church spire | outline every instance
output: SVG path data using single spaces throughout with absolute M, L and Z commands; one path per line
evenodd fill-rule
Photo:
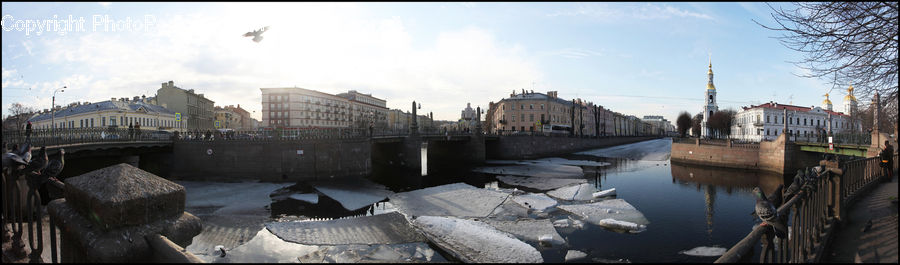
M 709 63 L 708 76 L 708 80 L 707 89 L 710 90 L 715 90 L 715 87 L 713 81 L 713 72 L 711 66 L 711 57 L 710 55 Z

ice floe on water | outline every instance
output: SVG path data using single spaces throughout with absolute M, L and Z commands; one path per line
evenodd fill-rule
M 318 203 L 318 194 L 312 193 L 308 193 L 304 194 L 293 194 L 287 197 L 292 199 L 297 200 L 308 202 L 314 204 Z
M 486 160 L 485 163 L 488 164 L 496 164 L 515 165 L 517 164 L 522 165 L 532 164 L 534 163 L 529 161 L 523 160 Z
M 389 244 L 419 242 L 424 242 L 425 238 L 412 227 L 400 213 L 393 212 L 379 215 L 324 221 L 276 222 L 267 223 L 266 228 L 283 240 L 296 243 L 315 245 L 373 244 Z
M 353 180 L 322 182 L 315 182 L 312 186 L 318 191 L 332 199 L 336 200 L 346 209 L 352 211 L 369 206 L 384 199 L 394 193 L 383 186 L 364 179 L 355 179 Z
M 640 232 L 650 223 L 643 214 L 623 199 L 612 199 L 588 204 L 568 205 L 560 205 L 556 207 L 581 217 L 590 223 L 601 226 L 607 227 L 612 229 L 635 228 L 634 230 L 629 229 L 628 232 Z M 617 221 L 622 221 L 636 224 L 637 226 L 628 225 L 623 223 L 613 222 L 609 220 L 604 221 L 604 219 L 611 219 Z
M 510 175 L 535 177 L 552 178 L 580 178 L 584 176 L 582 168 L 577 166 L 564 165 L 548 163 L 530 163 L 526 164 L 518 164 L 505 166 L 481 167 L 473 169 L 473 171 L 482 173 Z
M 446 262 L 448 261 L 438 254 L 425 243 L 419 242 L 417 243 L 394 244 L 382 245 L 356 245 L 322 246 L 316 251 L 299 256 L 297 259 L 300 263 L 407 263 L 438 262 Z
M 593 193 L 592 196 L 595 198 L 610 196 L 612 196 L 616 195 L 616 190 L 615 188 L 611 188 L 611 189 L 604 190 Z
M 548 163 L 565 165 L 576 166 L 584 166 L 599 167 L 603 167 L 611 165 L 611 163 L 605 162 L 594 161 L 584 160 L 571 160 L 563 158 L 554 157 L 552 158 L 546 158 L 534 160 L 531 160 L 535 162 Z
M 185 187 L 186 198 L 185 199 L 185 209 L 190 212 L 195 209 L 205 208 L 216 209 L 208 214 L 225 215 L 232 214 L 243 215 L 268 215 L 268 211 L 264 207 L 271 205 L 272 199 L 268 196 L 274 191 L 292 185 L 292 183 L 271 183 L 249 182 L 226 183 L 220 182 L 176 181 L 175 182 Z
M 556 200 L 549 197 L 543 194 L 527 194 L 523 195 L 513 196 L 513 201 L 526 208 L 532 209 L 538 211 L 545 211 L 550 208 L 555 206 L 558 204 Z
M 523 187 L 540 190 L 550 190 L 574 184 L 586 183 L 587 181 L 584 179 L 556 178 L 546 178 L 526 177 L 502 175 L 497 177 L 498 180 L 508 185 L 518 186 Z
M 548 192 L 547 191 L 547 195 L 558 199 L 574 201 L 581 201 L 590 200 L 594 198 L 593 193 L 597 191 L 593 184 L 587 183 L 582 183 L 582 184 L 564 187 Z
M 532 246 L 516 238 L 512 235 L 498 230 L 489 225 L 482 222 L 451 217 L 421 216 L 412 221 L 414 225 L 422 230 L 431 241 L 463 262 L 470 263 L 542 263 L 543 259 L 540 253 Z
M 454 183 L 390 195 L 390 200 L 398 212 L 402 213 L 408 217 L 419 216 L 446 216 L 469 217 L 485 217 L 492 213 L 497 206 L 503 203 L 510 195 L 506 193 L 479 188 L 463 183 Z
M 582 259 L 586 257 L 587 255 L 586 253 L 576 250 L 568 250 L 565 256 L 564 260 L 567 262 Z
M 629 144 L 580 152 L 574 153 L 577 155 L 588 155 L 602 157 L 624 158 L 636 160 L 664 161 L 669 159 L 671 154 L 671 139 L 664 139 L 652 140 Z
M 521 220 L 510 221 L 488 220 L 490 219 L 482 221 L 501 231 L 509 233 L 522 240 L 530 242 L 540 242 L 556 246 L 564 244 L 567 242 L 557 232 L 550 220 L 546 219 L 538 220 L 525 219 Z
M 696 247 L 692 249 L 678 252 L 681 254 L 695 256 L 702 256 L 707 257 L 720 256 L 727 252 L 727 249 L 719 247 L 713 247 L 699 246 L 701 247 Z

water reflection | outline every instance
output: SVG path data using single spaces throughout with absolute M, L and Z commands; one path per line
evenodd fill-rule
M 695 184 L 699 192 L 702 185 L 705 184 L 726 188 L 726 193 L 731 194 L 733 189 L 737 189 L 743 192 L 750 192 L 752 188 L 758 186 L 768 195 L 775 190 L 779 184 L 784 184 L 784 177 L 777 174 L 761 171 L 755 171 L 734 169 L 713 167 L 707 167 L 685 164 L 671 163 L 671 175 L 674 183 L 685 185 Z

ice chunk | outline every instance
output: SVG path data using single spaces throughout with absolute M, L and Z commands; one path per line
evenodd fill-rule
M 528 194 L 524 195 L 513 196 L 513 200 L 521 206 L 539 211 L 545 211 L 549 208 L 553 207 L 557 205 L 557 200 L 550 198 L 543 194 Z
M 517 164 L 522 165 L 533 164 L 533 162 L 526 161 L 520 160 L 486 160 L 485 163 L 488 164 L 498 164 L 511 165 L 515 165 Z
M 638 160 L 664 161 L 670 158 L 671 152 L 671 139 L 665 138 L 667 139 L 658 139 L 623 145 L 574 153 L 578 155 L 589 155 L 601 157 L 614 157 Z
M 565 257 L 565 261 L 568 262 L 570 261 L 582 259 L 586 257 L 587 255 L 586 253 L 576 250 L 568 250 Z
M 694 256 L 702 256 L 707 257 L 720 256 L 727 252 L 727 249 L 719 247 L 713 247 L 699 246 L 701 247 L 696 247 L 692 249 L 684 251 L 680 251 L 679 254 Z
M 579 178 L 584 176 L 583 170 L 579 167 L 575 166 L 564 165 L 548 163 L 531 163 L 527 164 L 520 164 L 507 166 L 487 167 L 480 167 L 472 170 L 472 171 L 493 174 L 499 174 L 523 176 L 553 178 Z
M 505 193 L 478 188 L 472 186 L 464 183 L 455 183 L 395 194 L 390 196 L 390 200 L 397 210 L 407 216 L 446 216 L 469 217 L 485 217 L 492 213 L 497 206 L 504 202 L 510 195 Z
M 543 163 L 548 163 L 565 165 L 576 166 L 584 166 L 599 167 L 603 167 L 611 165 L 611 163 L 605 162 L 592 161 L 584 160 L 572 160 L 561 158 L 544 158 L 542 159 L 533 160 L 533 161 Z
M 542 263 L 543 259 L 540 253 L 532 246 L 519 240 L 507 233 L 500 231 L 482 222 L 450 217 L 422 216 L 414 219 L 413 224 L 421 229 L 431 241 L 463 262 L 470 263 Z
M 498 180 L 506 184 L 540 190 L 550 190 L 574 184 L 579 184 L 588 182 L 584 179 L 551 178 L 528 177 L 510 176 L 505 175 L 496 177 Z
M 603 219 L 599 221 L 598 225 L 612 229 L 617 230 L 622 230 L 636 233 L 644 230 L 646 226 L 637 224 L 631 222 L 615 220 L 616 219 L 606 218 L 608 219 Z
M 177 181 L 175 182 L 185 187 L 185 207 L 187 211 L 192 213 L 200 208 L 216 208 L 211 214 L 222 215 L 232 214 L 245 215 L 269 215 L 268 211 L 263 207 L 270 205 L 272 200 L 269 196 L 272 192 L 281 188 L 294 185 L 290 183 L 270 183 L 248 182 L 227 183 L 217 182 L 193 181 Z
M 312 193 L 308 193 L 310 194 L 293 194 L 288 197 L 295 200 L 305 201 L 313 204 L 317 204 L 318 202 L 318 194 Z
M 606 226 L 610 224 L 601 220 L 608 219 L 612 219 L 620 221 L 624 221 L 646 226 L 649 222 L 644 215 L 623 199 L 611 199 L 589 204 L 569 205 L 559 205 L 557 208 L 580 216 L 590 223 L 602 226 Z
M 596 191 L 596 188 L 594 188 L 593 184 L 586 183 L 582 183 L 582 184 L 564 187 L 546 193 L 550 196 L 558 199 L 567 200 L 574 200 L 578 201 L 589 200 L 593 199 L 592 193 Z
M 390 244 L 416 242 L 424 242 L 425 238 L 412 227 L 400 213 L 393 212 L 379 215 L 324 221 L 278 222 L 267 223 L 266 228 L 279 237 L 286 241 L 304 244 L 319 245 L 364 244 Z
M 616 195 L 616 190 L 615 188 L 611 188 L 611 189 L 604 190 L 602 191 L 596 192 L 592 194 L 594 198 L 596 198 L 608 196 L 612 196 Z
M 369 206 L 386 198 L 393 193 L 383 186 L 364 179 L 356 179 L 351 181 L 331 182 L 318 182 L 313 184 L 314 188 L 326 196 L 339 202 L 345 209 L 353 211 L 365 207 Z
M 539 220 L 524 219 L 522 220 L 510 221 L 484 220 L 484 222 L 501 231 L 509 233 L 522 240 L 530 242 L 540 242 L 553 245 L 560 245 L 566 242 L 557 232 L 550 220 L 545 219 Z

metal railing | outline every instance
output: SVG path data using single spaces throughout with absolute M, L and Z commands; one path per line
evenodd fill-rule
M 4 143 L 13 144 L 23 144 L 30 140 L 31 146 L 55 146 L 73 144 L 107 142 L 122 142 L 145 141 L 171 141 L 172 133 L 162 131 L 141 129 L 115 128 L 109 128 L 94 127 L 90 128 L 81 128 L 59 129 L 52 130 L 48 129 L 41 129 L 33 130 L 30 135 L 24 130 L 4 130 L 2 133 L 2 139 Z
M 775 238 L 771 225 L 763 226 L 756 226 L 749 234 L 714 262 L 721 263 L 746 262 L 757 243 L 761 244 L 760 263 L 799 263 L 820 262 L 838 221 L 845 220 L 848 211 L 845 209 L 864 191 L 876 185 L 886 174 L 886 169 L 881 166 L 879 156 L 870 158 L 862 158 L 840 163 L 833 161 L 819 162 L 827 167 L 825 171 L 819 174 L 815 181 L 804 186 L 801 191 L 789 198 L 784 198 L 785 203 L 777 207 L 777 214 L 788 228 L 787 238 Z M 891 170 L 897 171 L 896 161 Z M 897 161 L 898 157 L 895 153 L 893 160 Z

